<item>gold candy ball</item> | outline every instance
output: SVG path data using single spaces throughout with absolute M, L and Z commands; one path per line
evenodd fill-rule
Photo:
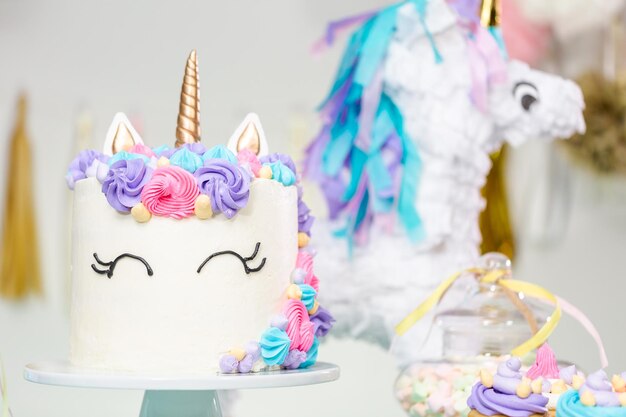
M 317 300 L 314 303 L 313 307 L 308 311 L 309 315 L 311 315 L 315 314 L 318 310 L 319 308 L 319 304 Z
M 208 219 L 212 217 L 213 213 L 209 196 L 204 194 L 202 194 L 197 197 L 194 207 L 194 212 L 197 217 L 201 219 Z
M 302 232 L 301 232 L 299 233 L 298 234 L 298 247 L 301 248 L 305 247 L 309 244 L 310 238 L 306 233 Z
M 238 348 L 234 348 L 236 349 L 232 349 L 227 353 L 235 357 L 236 360 L 239 361 L 243 360 L 246 355 L 246 351 L 244 349 Z
M 268 166 L 263 166 L 259 171 L 259 178 L 270 179 L 273 177 L 272 169 Z
M 150 212 L 148 210 L 142 203 L 139 203 L 134 206 L 133 206 L 131 210 L 131 214 L 136 221 L 140 223 L 144 223 L 149 221 L 150 220 L 152 216 Z
M 300 300 L 302 296 L 302 291 L 300 287 L 296 284 L 292 284 L 288 287 L 287 292 L 287 297 L 290 299 L 295 299 Z
M 170 165 L 170 163 L 169 159 L 164 156 L 161 156 L 157 161 L 157 167 L 162 167 Z

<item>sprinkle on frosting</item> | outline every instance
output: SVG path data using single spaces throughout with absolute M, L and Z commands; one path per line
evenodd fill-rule
M 153 215 L 169 217 L 179 219 L 190 216 L 194 213 L 194 205 L 199 192 L 195 179 L 190 173 L 179 167 L 175 166 L 166 166 L 156 169 L 151 179 L 145 186 L 141 194 L 141 200 L 144 205 Z
M 231 218 L 241 209 L 247 204 L 249 196 L 249 189 L 250 185 L 249 178 L 241 168 L 223 159 L 207 159 L 203 167 L 197 170 L 194 175 L 202 193 L 208 195 L 211 201 L 212 210 L 217 213 L 222 212 L 227 218 Z
M 130 159 L 128 160 L 120 160 L 112 164 L 102 184 L 102 191 L 105 195 L 107 200 L 111 206 L 120 212 L 128 213 L 137 204 L 141 201 L 141 191 L 148 182 L 153 174 L 152 169 L 146 166 L 141 159 Z

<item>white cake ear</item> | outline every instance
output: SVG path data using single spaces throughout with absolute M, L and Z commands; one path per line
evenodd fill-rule
M 134 129 L 126 115 L 123 113 L 117 112 L 107 132 L 106 138 L 103 149 L 103 154 L 110 156 L 123 150 L 128 151 L 133 146 L 139 144 L 144 144 L 138 132 Z
M 243 149 L 247 149 L 253 152 L 259 157 L 267 155 L 269 152 L 268 146 L 263 129 L 258 116 L 254 113 L 249 113 L 242 122 L 231 137 L 228 143 L 229 150 L 236 154 Z

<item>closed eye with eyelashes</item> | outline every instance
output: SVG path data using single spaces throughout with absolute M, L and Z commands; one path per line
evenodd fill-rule
M 110 279 L 113 275 L 115 268 L 120 260 L 127 258 L 133 259 L 141 262 L 145 266 L 148 276 L 153 276 L 153 271 L 151 267 L 145 259 L 139 256 L 128 253 L 124 253 L 118 256 L 112 261 L 107 262 L 103 261 L 98 257 L 97 253 L 93 253 L 93 256 L 96 261 L 98 266 L 91 264 L 91 268 L 97 273 L 102 275 L 106 275 Z M 99 269 L 103 267 L 105 269 Z
M 212 259 L 219 256 L 226 255 L 230 255 L 235 257 L 240 260 L 244 267 L 245 274 L 249 274 L 255 272 L 259 272 L 264 266 L 266 262 L 266 258 L 262 258 L 262 259 L 259 265 L 255 267 L 250 267 L 247 263 L 254 260 L 258 253 L 260 248 L 260 242 L 257 242 L 253 251 L 252 255 L 245 257 L 242 256 L 238 253 L 232 250 L 220 251 L 214 253 L 208 256 L 201 264 L 197 270 L 198 275 L 205 265 Z

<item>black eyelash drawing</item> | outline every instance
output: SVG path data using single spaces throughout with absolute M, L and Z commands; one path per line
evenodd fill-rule
M 241 255 L 234 251 L 230 250 L 216 252 L 212 254 L 204 260 L 197 270 L 197 273 L 200 273 L 203 267 L 212 259 L 218 256 L 225 255 L 230 255 L 234 256 L 239 259 L 242 263 L 246 274 L 260 271 L 264 266 L 266 262 L 266 258 L 263 258 L 258 267 L 252 268 L 248 266 L 248 262 L 254 260 L 254 259 L 258 253 L 260 246 L 260 242 L 257 242 L 254 251 L 252 255 L 244 258 Z
M 114 269 L 119 261 L 124 258 L 131 258 L 139 261 L 143 263 L 146 268 L 148 276 L 152 276 L 154 272 L 146 260 L 139 256 L 127 253 L 124 253 L 118 256 L 112 261 L 108 262 L 104 262 L 98 258 L 97 252 L 92 254 L 98 264 L 107 268 L 103 270 L 99 269 L 95 264 L 91 264 L 92 269 L 97 273 L 102 275 L 106 274 L 109 279 L 113 276 Z

